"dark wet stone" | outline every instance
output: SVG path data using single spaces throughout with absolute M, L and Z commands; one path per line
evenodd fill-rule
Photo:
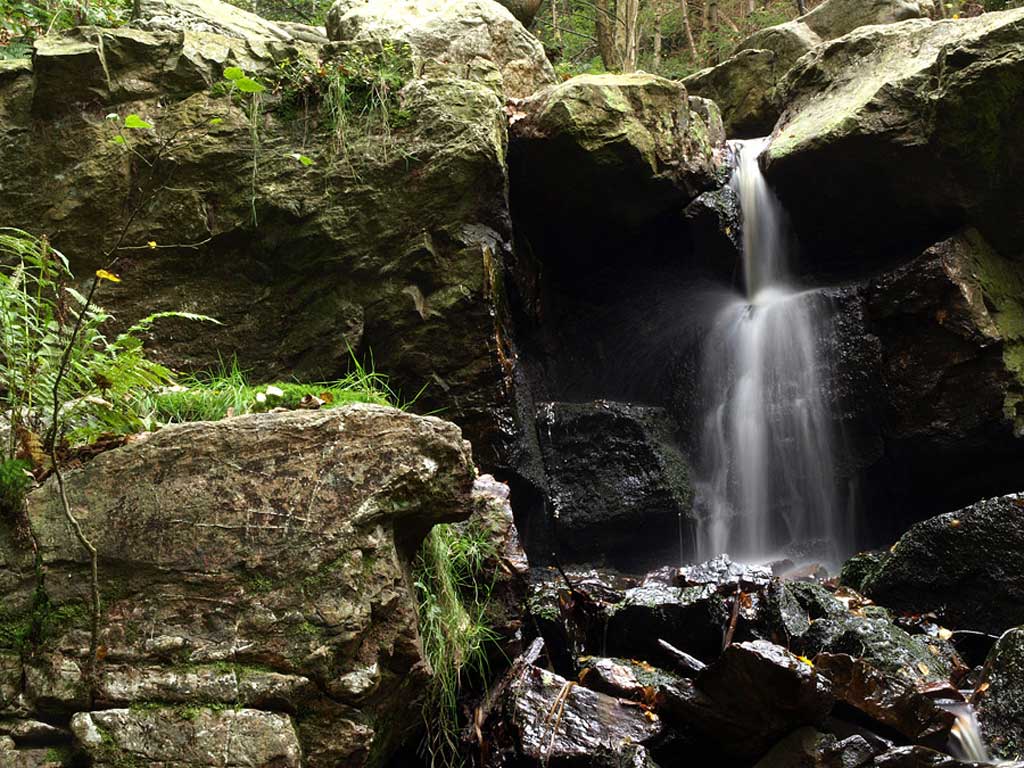
M 1024 760 L 1024 626 L 1006 632 L 996 644 L 988 658 L 979 684 L 972 699 L 983 734 L 994 756 L 1009 760 Z
M 721 555 L 713 559 L 700 564 L 682 568 L 680 574 L 681 583 L 685 586 L 711 586 L 717 589 L 735 592 L 737 588 L 747 591 L 765 587 L 771 580 L 773 574 L 771 568 L 767 566 L 742 564 L 731 561 L 727 555 Z
M 836 743 L 835 737 L 829 734 L 822 733 L 811 727 L 807 727 L 796 730 L 777 744 L 756 764 L 754 768 L 822 768 L 824 752 Z
M 697 688 L 714 702 L 719 711 L 728 713 L 729 718 L 744 725 L 747 744 L 741 748 L 754 755 L 760 754 L 787 733 L 799 726 L 819 724 L 828 716 L 834 699 L 828 681 L 817 674 L 811 665 L 779 646 L 763 641 L 733 643 L 696 679 Z
M 938 746 L 945 744 L 954 719 L 952 714 L 940 708 L 934 701 L 917 691 L 912 683 L 893 674 L 887 674 L 864 661 L 844 654 L 821 653 L 814 658 L 815 669 L 831 682 L 833 692 L 837 700 L 886 727 L 913 741 Z
M 915 683 L 929 683 L 948 680 L 954 669 L 954 664 L 949 657 L 950 647 L 939 639 L 932 640 L 922 635 L 912 636 L 883 617 L 870 618 L 849 613 L 815 621 L 800 643 L 805 655 L 812 656 L 819 653 L 845 654 L 862 659 L 884 673 Z
M 880 564 L 884 557 L 882 552 L 869 551 L 859 553 L 848 559 L 842 566 L 839 577 L 839 584 L 860 591 L 865 580 L 872 571 Z
M 916 524 L 904 535 L 876 569 L 865 579 L 864 592 L 874 600 L 896 610 L 918 613 L 933 612 L 949 627 L 981 630 L 998 634 L 1010 627 L 1024 624 L 1024 494 L 1014 494 L 979 502 L 956 512 L 944 514 Z
M 554 766 L 585 765 L 589 768 L 615 768 L 651 765 L 645 749 L 638 754 L 637 748 L 655 737 L 663 727 L 658 716 L 637 706 L 589 689 L 545 670 L 525 665 L 510 686 L 509 714 L 524 762 L 516 764 L 523 766 L 547 765 Z
M 537 410 L 537 430 L 547 478 L 548 505 L 553 524 L 554 542 L 545 542 L 549 551 L 554 545 L 564 563 L 604 563 L 632 571 L 672 559 L 678 562 L 681 518 L 689 530 L 692 499 L 688 464 L 675 435 L 673 423 L 663 409 L 602 401 L 590 403 L 541 403 Z
M 978 763 L 963 762 L 948 755 L 922 746 L 904 746 L 895 748 L 877 757 L 870 765 L 874 768 L 977 768 Z M 1006 764 L 1001 768 L 1021 768 L 1020 764 Z
M 650 703 L 660 687 L 677 685 L 681 677 L 641 661 L 617 658 L 593 657 L 583 657 L 579 663 L 581 669 L 579 680 L 581 684 L 593 690 L 619 698 Z

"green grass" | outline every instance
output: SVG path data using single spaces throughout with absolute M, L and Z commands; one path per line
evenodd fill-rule
M 236 362 L 213 371 L 180 378 L 177 386 L 152 393 L 141 407 L 157 425 L 201 421 L 215 421 L 231 416 L 264 412 L 277 408 L 298 409 L 310 404 L 323 408 L 331 408 L 357 403 L 368 403 L 405 408 L 412 404 L 403 402 L 389 387 L 385 376 L 365 367 L 353 358 L 353 370 L 343 378 L 327 382 L 307 383 L 281 382 L 269 384 L 254 384 Z
M 452 768 L 463 765 L 459 754 L 460 714 L 459 699 L 463 686 L 474 680 L 485 682 L 489 675 L 488 649 L 497 638 L 485 619 L 494 578 L 484 573 L 486 562 L 496 554 L 497 544 L 484 528 L 470 523 L 435 526 L 424 542 L 414 566 L 414 577 L 419 599 L 420 632 L 424 653 L 432 668 L 433 674 L 423 708 L 426 736 L 424 745 L 434 767 Z

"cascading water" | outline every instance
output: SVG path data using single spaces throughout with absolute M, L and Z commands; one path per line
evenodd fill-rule
M 834 432 L 826 391 L 829 384 L 827 360 L 823 359 L 821 337 L 830 315 L 827 299 L 817 292 L 796 287 L 790 277 L 788 238 L 783 209 L 761 173 L 758 161 L 768 139 L 732 143 L 736 164 L 731 183 L 739 198 L 742 213 L 745 295 L 737 295 L 720 308 L 705 343 L 701 372 L 702 440 L 698 471 L 697 505 L 702 518 L 698 532 L 698 555 L 702 560 L 726 552 L 738 559 L 761 560 L 780 554 L 795 545 L 824 542 L 830 551 L 815 553 L 833 560 L 843 554 L 851 536 L 837 495 Z

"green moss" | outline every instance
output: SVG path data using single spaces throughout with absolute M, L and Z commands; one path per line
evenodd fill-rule
M 50 640 L 60 636 L 68 629 L 75 626 L 87 628 L 91 621 L 91 611 L 85 602 L 73 602 L 57 605 L 51 602 L 47 593 L 42 587 L 37 587 L 33 593 L 31 605 L 28 609 L 5 614 L 0 613 L 0 648 L 12 650 L 24 655 L 32 653 Z

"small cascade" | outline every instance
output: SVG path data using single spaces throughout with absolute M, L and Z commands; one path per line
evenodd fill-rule
M 701 441 L 698 471 L 697 503 L 702 519 L 698 533 L 698 558 L 704 560 L 725 552 L 744 560 L 760 560 L 790 552 L 793 546 L 813 546 L 817 557 L 834 561 L 845 554 L 853 534 L 836 492 L 835 437 L 827 394 L 830 376 L 821 336 L 832 315 L 826 298 L 819 292 L 798 287 L 791 278 L 786 214 L 761 173 L 758 160 L 768 139 L 731 143 L 736 163 L 731 183 L 739 198 L 743 223 L 744 293 L 733 297 L 720 308 L 705 342 L 701 373 Z

